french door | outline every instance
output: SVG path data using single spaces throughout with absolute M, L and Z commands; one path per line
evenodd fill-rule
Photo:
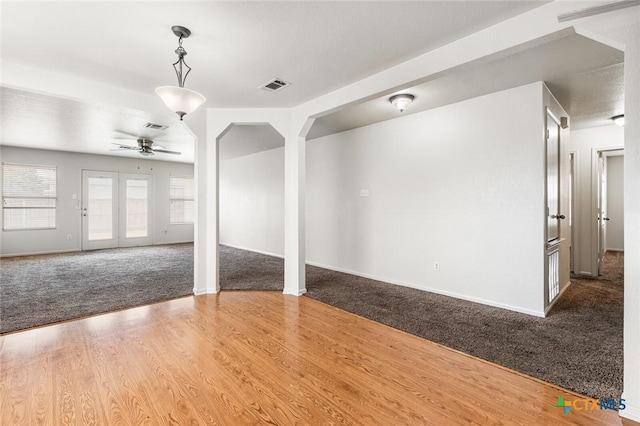
M 87 250 L 144 245 L 152 245 L 152 212 L 151 208 L 152 176 L 139 174 L 126 174 L 114 172 L 83 170 L 82 175 L 83 188 L 82 207 L 82 236 L 83 240 L 82 249 Z

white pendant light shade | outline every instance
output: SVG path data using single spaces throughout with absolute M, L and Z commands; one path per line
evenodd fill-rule
M 191 36 L 191 31 L 185 27 L 176 25 L 171 28 L 173 33 L 179 38 L 178 43 L 178 48 L 174 51 L 178 56 L 178 60 L 173 65 L 178 82 L 178 86 L 165 86 L 157 87 L 155 91 L 168 107 L 180 117 L 181 121 L 185 115 L 194 111 L 207 100 L 202 94 L 195 91 L 184 88 L 185 81 L 191 69 L 186 63 L 184 59 L 188 52 L 182 47 L 183 39 Z
M 162 86 L 155 89 L 155 91 L 165 103 L 169 109 L 179 115 L 181 119 L 184 115 L 189 114 L 195 110 L 207 100 L 202 94 L 192 90 L 175 86 Z

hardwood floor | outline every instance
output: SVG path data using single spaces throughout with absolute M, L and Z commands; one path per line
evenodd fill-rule
M 571 401 L 582 396 L 510 371 L 304 297 L 285 296 L 278 292 L 223 292 L 216 295 L 189 297 L 13 334 L 0 337 L 0 425 L 102 424 L 106 425 L 269 424 L 437 425 L 458 424 L 553 424 L 622 425 L 616 411 L 572 409 L 567 413 L 555 406 L 559 396 Z

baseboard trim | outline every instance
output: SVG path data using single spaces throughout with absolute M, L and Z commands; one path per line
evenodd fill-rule
M 620 417 L 638 422 L 640 423 L 640 406 L 628 402 L 623 393 L 622 397 L 625 401 L 625 409 L 620 411 L 619 412 Z
M 307 291 L 306 288 L 305 289 L 297 290 L 290 291 L 286 289 L 283 290 L 283 294 L 285 295 L 289 295 L 298 296 L 298 297 L 303 295 L 308 292 Z
M 545 309 L 545 317 L 551 309 L 562 296 L 563 294 L 568 288 L 571 284 L 571 283 L 570 279 L 563 287 L 558 295 L 554 299 Z
M 574 277 L 575 276 L 578 278 L 584 277 L 589 278 L 597 278 L 597 275 L 594 275 L 592 272 L 588 271 L 579 271 L 576 273 L 574 273 Z
M 78 252 L 84 251 L 80 249 L 68 249 L 66 250 L 53 250 L 49 251 L 29 252 L 13 254 L 4 254 L 0 255 L 0 258 L 5 258 L 26 256 L 30 256 L 50 254 L 58 254 Z M 193 243 L 193 240 L 187 240 L 183 241 L 168 242 L 158 243 L 154 243 L 150 245 L 134 246 L 129 247 L 137 247 L 154 246 L 167 245 L 178 244 Z M 130 248 L 128 247 L 120 247 L 123 248 Z M 92 251 L 91 249 L 86 251 Z
M 206 289 L 202 290 L 198 289 L 194 287 L 193 292 L 194 296 L 198 296 L 208 294 L 216 294 L 221 291 L 220 290 L 219 288 L 214 291 L 210 291 Z
M 166 245 L 179 244 L 194 243 L 194 240 L 185 240 L 183 241 L 178 241 L 164 242 L 160 242 L 154 243 L 151 245 L 155 246 Z
M 624 249 L 620 248 L 607 248 L 606 251 L 620 252 L 624 252 Z
M 545 312 L 528 309 L 483 299 L 446 291 L 439 289 L 414 284 L 363 273 L 353 271 L 343 268 L 330 266 L 315 262 L 310 262 L 305 262 L 309 265 L 366 278 L 392 284 L 416 289 L 442 295 L 481 304 L 517 312 L 543 318 L 545 317 Z
M 54 250 L 50 251 L 32 252 L 13 254 L 6 254 L 0 255 L 0 258 L 18 257 L 25 256 L 30 256 L 50 254 L 59 254 L 66 253 L 79 252 L 82 250 L 76 249 L 69 249 L 67 250 Z
M 282 255 L 264 251 L 254 249 L 235 245 L 224 243 L 220 243 L 220 245 L 222 245 L 233 248 L 247 251 L 257 253 L 279 258 L 284 259 L 284 256 Z

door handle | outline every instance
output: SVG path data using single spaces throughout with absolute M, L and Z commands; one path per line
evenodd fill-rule
M 564 215 L 551 215 L 551 218 L 554 219 L 564 219 L 567 217 Z
M 602 219 L 605 221 L 609 221 L 611 219 L 607 217 L 606 217 Z

